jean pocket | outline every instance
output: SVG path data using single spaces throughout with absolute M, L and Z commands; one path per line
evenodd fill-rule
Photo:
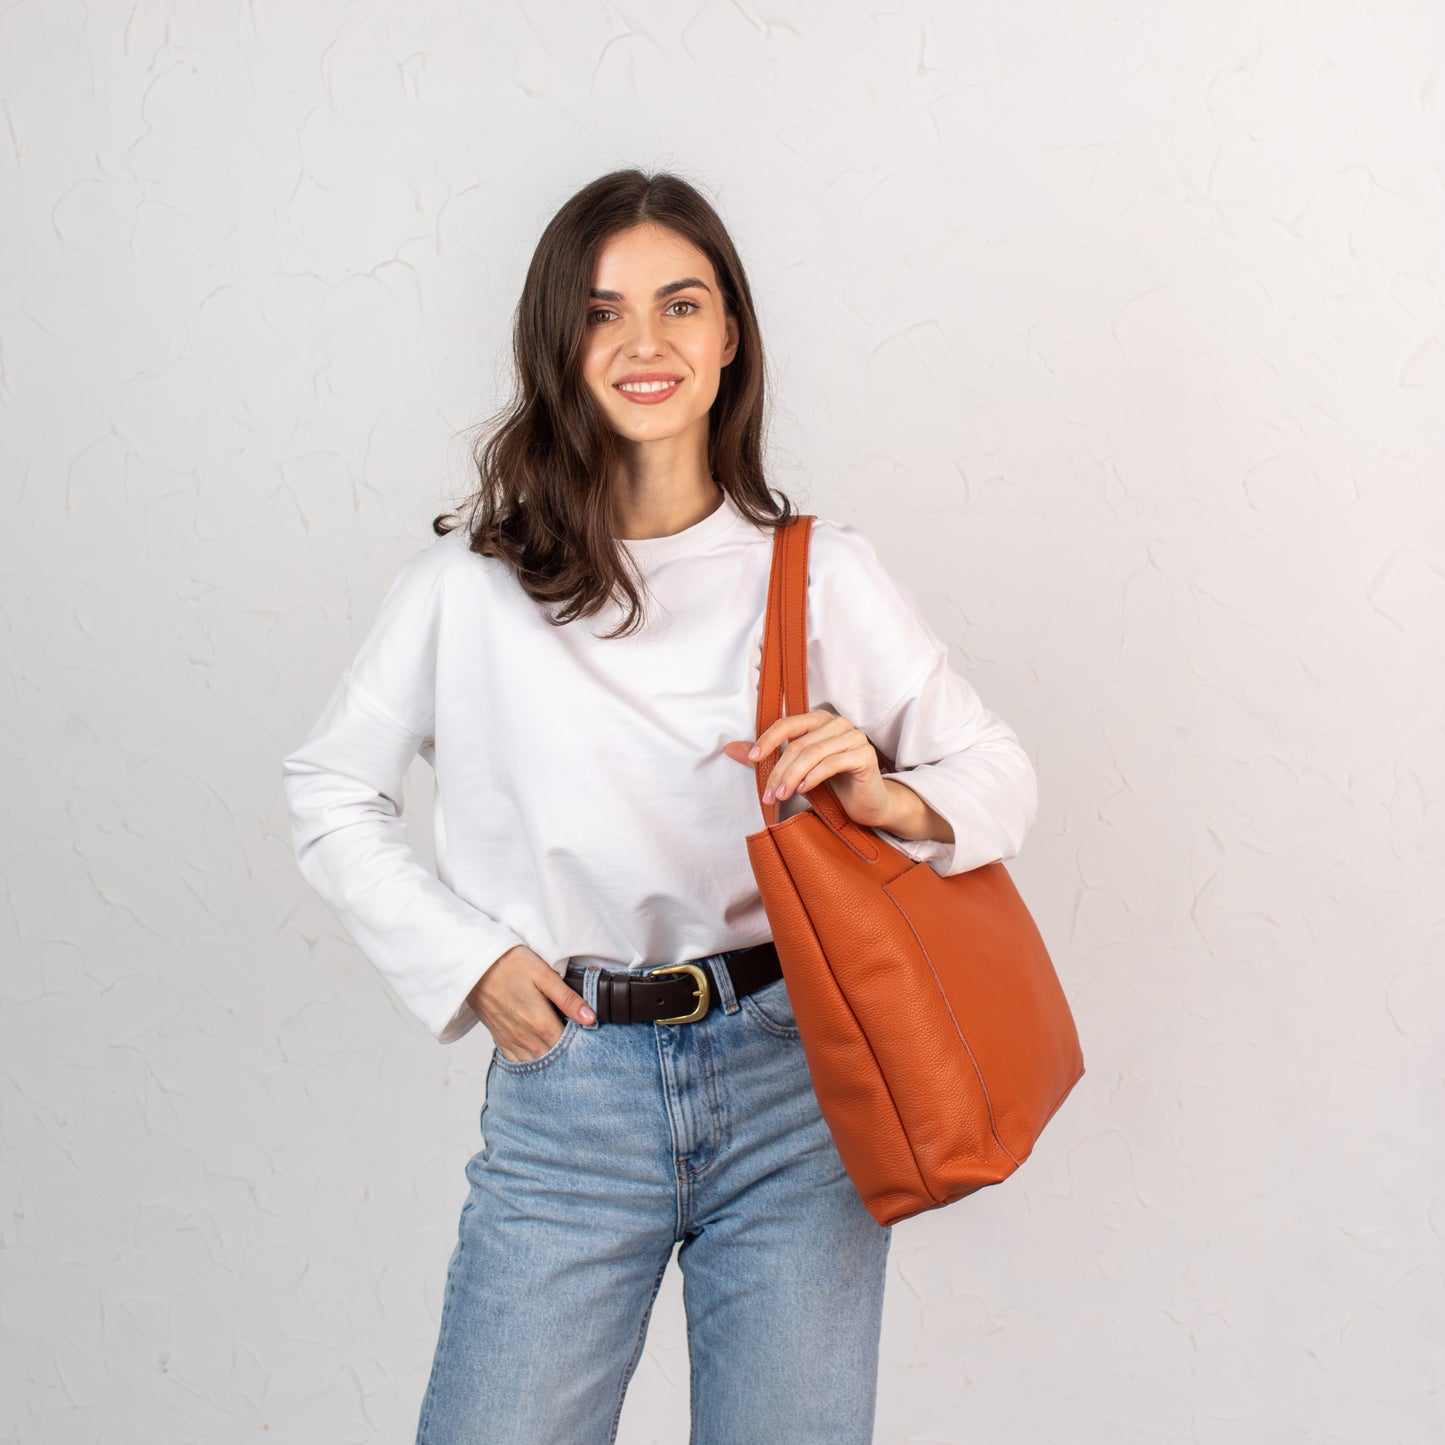
M 763 1030 L 776 1036 L 799 1039 L 800 1033 L 786 987 L 786 978 L 779 978 L 761 988 L 741 996 L 739 1002 L 742 1012 Z
M 578 1021 L 569 1016 L 559 1037 L 547 1051 L 536 1057 L 514 1061 L 508 1060 L 494 1044 L 493 1061 L 496 1067 L 508 1073 L 518 1074 L 536 1072 L 548 1067 L 565 1053 L 582 1027 Z

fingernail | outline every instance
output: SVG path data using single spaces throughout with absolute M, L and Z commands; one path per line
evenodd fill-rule
M 580 1012 L 584 1022 L 590 1023 L 595 1021 L 595 1014 L 591 1008 L 584 1005 Z
M 760 748 L 758 745 L 754 745 L 748 755 L 750 759 L 755 760 L 760 756 Z

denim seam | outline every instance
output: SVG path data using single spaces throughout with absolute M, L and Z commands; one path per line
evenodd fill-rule
M 672 1158 L 675 1196 L 675 1222 L 674 1243 L 686 1233 L 691 1210 L 691 1175 L 681 1162 L 678 1152 L 680 1143 L 673 1091 L 663 1051 L 661 1028 L 654 1026 L 652 1032 L 657 1059 L 662 1092 L 663 1110 L 668 1126 Z
M 452 1307 L 461 1264 L 461 1254 L 465 1248 L 464 1229 L 467 1218 L 475 1204 L 475 1191 L 469 1195 L 461 1212 L 458 1228 L 458 1247 L 449 1267 L 445 1292 L 439 1323 L 439 1332 L 442 1339 L 449 1344 L 451 1333 L 446 1328 L 448 1310 Z M 442 1374 L 446 1349 L 439 1348 L 430 1374 L 418 1430 L 419 1445 L 424 1441 L 438 1391 L 438 1382 Z
M 724 1116 L 720 1103 L 715 1064 L 715 1055 L 710 1035 L 704 1031 L 698 1038 L 698 1052 L 704 1080 L 706 1097 L 710 1114 L 711 1133 L 713 1140 L 713 1148 L 700 1163 L 689 1163 L 689 1170 L 693 1179 L 701 1178 L 719 1157 L 725 1141 Z
M 607 1445 L 615 1445 L 618 1428 L 628 1386 L 642 1351 L 648 1324 L 661 1283 L 671 1257 L 670 1249 L 656 1272 L 649 1302 L 641 1315 L 634 1349 L 625 1369 L 619 1386 L 617 1402 L 608 1439 Z
M 495 1062 L 504 1072 L 519 1073 L 537 1072 L 551 1065 L 569 1049 L 576 1034 L 582 1027 L 576 1019 L 569 1016 L 564 1025 L 564 1030 L 552 1047 L 536 1058 L 510 1062 L 498 1051 L 495 1055 Z
M 801 1029 L 785 1026 L 771 1019 L 753 999 L 753 994 L 742 995 L 739 1001 L 747 1017 L 767 1032 L 777 1037 L 793 1039 L 801 1038 Z

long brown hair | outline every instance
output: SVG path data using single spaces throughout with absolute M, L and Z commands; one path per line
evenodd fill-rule
M 718 392 L 709 414 L 708 465 L 713 478 L 743 514 L 760 526 L 780 526 L 796 515 L 787 497 L 766 485 L 763 461 L 765 369 L 760 333 L 749 284 L 734 244 L 714 208 L 693 185 L 673 174 L 624 169 L 602 175 L 572 196 L 547 224 L 534 252 L 513 321 L 514 399 L 490 420 L 472 452 L 481 485 L 464 503 L 473 552 L 501 558 L 513 568 L 523 589 L 539 604 L 562 604 L 548 620 L 558 625 L 595 614 L 616 594 L 629 610 L 608 638 L 627 635 L 643 623 L 643 580 L 618 548 L 610 478 L 617 438 L 580 375 L 588 294 L 599 250 L 613 234 L 645 222 L 661 223 L 694 244 L 712 261 L 727 313 L 736 318 L 740 340 L 733 360 L 721 372 Z M 433 531 L 442 536 L 462 524 L 457 512 L 435 517 Z

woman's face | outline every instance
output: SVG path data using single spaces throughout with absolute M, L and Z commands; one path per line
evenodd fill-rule
M 726 314 L 714 270 L 705 254 L 677 233 L 655 223 L 645 223 L 613 235 L 604 245 L 596 262 L 585 322 L 582 367 L 585 380 L 617 434 L 638 443 L 678 437 L 699 426 L 706 437 L 707 415 L 717 395 L 722 367 L 732 361 L 738 342 L 737 322 Z

